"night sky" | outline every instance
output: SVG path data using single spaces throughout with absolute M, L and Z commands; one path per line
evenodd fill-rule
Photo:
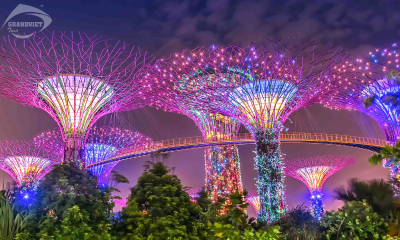
M 235 44 L 267 38 L 288 37 L 317 40 L 323 43 L 341 47 L 356 56 L 362 56 L 363 51 L 376 47 L 381 47 L 396 42 L 400 33 L 400 1 L 394 1 L 247 1 L 211 0 L 206 1 L 190 0 L 171 1 L 163 0 L 153 1 L 139 0 L 117 1 L 96 0 L 76 1 L 10 1 L 3 1 L 0 10 L 0 24 L 4 22 L 13 9 L 19 4 L 26 4 L 40 9 L 53 18 L 48 30 L 84 32 L 90 35 L 96 34 L 125 42 L 138 47 L 156 57 L 168 56 L 172 53 L 201 46 Z M 389 170 L 381 167 L 368 165 L 367 160 L 371 153 L 364 150 L 339 146 L 291 143 L 282 145 L 282 151 L 287 159 L 328 154 L 348 154 L 357 158 L 357 163 L 331 176 L 324 185 L 323 190 L 326 210 L 336 209 L 342 203 L 333 199 L 332 191 L 335 187 L 346 184 L 349 179 L 355 177 L 360 179 L 389 178 Z M 360 114 L 347 111 L 332 111 L 319 106 L 312 106 L 294 113 L 285 124 L 289 131 L 332 133 L 382 138 L 383 134 L 372 120 Z M 192 121 L 185 116 L 161 111 L 147 107 L 139 110 L 116 114 L 117 119 L 125 118 L 130 126 L 156 140 L 200 135 L 200 132 Z M 43 131 L 57 128 L 57 124 L 43 111 L 31 108 L 0 98 L 0 140 L 31 139 Z M 204 148 L 171 153 L 167 163 L 181 179 L 185 186 L 198 188 L 203 186 L 205 177 L 204 166 Z M 255 183 L 256 172 L 253 168 L 254 145 L 241 145 L 239 149 L 244 187 L 251 191 L 256 190 Z M 123 197 L 128 196 L 128 189 L 135 184 L 143 169 L 143 164 L 151 158 L 145 157 L 119 163 L 116 169 L 131 180 L 130 185 L 119 185 Z M 309 193 L 307 187 L 300 181 L 287 176 L 287 200 L 289 207 L 308 202 Z M 99 120 L 99 124 L 106 124 L 112 120 L 106 117 Z M 0 180 L 10 181 L 6 173 L 1 173 Z M 8 36 L 7 29 L 1 29 L 0 36 Z M 255 214 L 250 210 L 250 215 Z

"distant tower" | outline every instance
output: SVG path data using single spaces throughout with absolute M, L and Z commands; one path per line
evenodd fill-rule
M 314 157 L 306 158 L 285 161 L 286 168 L 285 171 L 286 175 L 290 176 L 297 179 L 301 181 L 308 186 L 311 193 L 311 209 L 313 214 L 316 219 L 321 220 L 324 212 L 322 200 L 322 193 L 321 191 L 323 184 L 329 176 L 330 176 L 341 169 L 354 163 L 355 159 L 354 157 L 346 156 L 318 156 Z
M 49 151 L 49 149 L 36 145 L 34 141 L 5 141 L 0 143 L 0 168 L 10 174 L 17 184 L 18 187 L 25 186 L 29 188 L 35 186 L 39 180 L 47 174 L 52 168 L 52 166 L 61 162 L 62 156 L 58 151 Z

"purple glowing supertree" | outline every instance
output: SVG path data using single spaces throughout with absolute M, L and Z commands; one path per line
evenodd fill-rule
M 330 71 L 334 63 L 341 62 L 345 55 L 339 50 L 333 50 L 329 47 L 324 47 L 310 41 L 300 42 L 289 40 L 285 42 L 269 40 L 266 44 L 251 44 L 242 48 L 236 46 L 203 48 L 199 48 L 187 54 L 180 53 L 169 59 L 161 59 L 154 67 L 160 72 L 156 80 L 174 83 L 177 96 L 174 101 L 188 103 L 187 99 L 192 99 L 188 102 L 199 111 L 210 112 L 232 117 L 239 120 L 252 134 L 256 143 L 256 152 L 255 167 L 258 172 L 257 185 L 261 203 L 261 209 L 258 216 L 261 221 L 272 222 L 280 218 L 286 210 L 284 195 L 284 183 L 283 164 L 281 160 L 279 135 L 283 128 L 283 123 L 291 113 L 302 107 L 315 103 L 319 95 L 328 90 L 333 80 Z
M 198 188 L 193 188 L 185 190 L 189 195 L 191 197 L 191 201 L 196 202 L 196 197 L 197 199 L 200 195 L 199 193 L 204 189 Z
M 160 101 L 155 101 L 155 106 L 169 111 L 184 114 L 193 120 L 202 133 L 204 140 L 208 142 L 229 141 L 237 139 L 240 124 L 238 120 L 232 117 L 206 111 L 196 106 L 197 99 L 186 95 L 182 92 L 176 91 L 170 89 L 159 94 Z M 219 197 L 227 195 L 234 192 L 243 192 L 241 177 L 239 155 L 237 147 L 231 143 L 223 146 L 214 146 L 205 148 L 205 158 L 206 180 L 205 189 L 213 202 L 217 201 Z M 173 63 L 164 60 L 157 63 L 153 69 L 147 75 L 154 81 L 171 82 L 164 78 L 163 72 L 167 71 Z M 227 206 L 231 202 L 228 197 L 225 202 Z M 226 209 L 223 208 L 222 213 L 224 214 Z
M 398 72 L 400 64 L 399 61 L 399 47 L 394 43 L 391 47 L 382 49 L 375 49 L 370 52 L 363 58 L 350 60 L 334 68 L 338 76 L 336 86 L 331 94 L 325 96 L 321 101 L 322 104 L 332 109 L 340 109 L 357 110 L 368 115 L 376 121 L 384 131 L 387 140 L 393 144 L 400 140 L 400 119 L 399 115 L 400 107 L 397 103 L 400 98 L 400 89 Z M 399 177 L 399 164 L 393 164 L 393 159 L 387 159 L 384 164 L 385 167 L 391 167 L 391 173 L 392 177 Z
M 87 130 L 102 116 L 109 113 L 141 107 L 151 101 L 150 93 L 154 89 L 152 84 L 142 77 L 146 74 L 142 70 L 146 62 L 145 54 L 118 42 L 112 42 L 96 36 L 91 37 L 83 34 L 67 34 L 62 32 L 57 34 L 53 32 L 49 34 L 37 34 L 25 40 L 12 40 L 8 39 L 1 42 L 0 58 L 1 64 L 0 95 L 5 97 L 30 106 L 39 108 L 47 112 L 58 124 L 61 130 L 65 144 L 64 161 L 76 161 L 81 165 L 82 150 Z
M 133 150 L 137 148 L 148 148 L 154 143 L 150 138 L 138 132 L 112 127 L 105 126 L 101 127 L 95 126 L 90 129 L 88 134 L 84 149 L 83 160 L 88 165 L 93 164 L 113 157 L 122 149 L 132 148 Z M 97 177 L 100 185 L 107 185 L 108 181 L 108 177 L 113 168 L 114 168 L 119 161 L 113 161 L 113 162 L 95 166 L 87 170 L 91 172 Z
M 257 192 L 249 192 L 246 198 L 245 197 L 245 202 L 249 203 L 253 208 L 257 214 L 260 210 L 260 199 Z
M 327 178 L 336 172 L 354 163 L 356 158 L 349 156 L 330 156 L 318 156 L 314 157 L 291 160 L 285 162 L 286 169 L 285 170 L 285 174 L 301 181 L 306 184 L 309 189 L 311 193 L 311 209 L 313 214 L 316 219 L 321 220 L 324 212 L 322 200 L 322 187 Z
M 1 169 L 7 172 L 16 182 L 18 187 L 24 186 L 28 188 L 35 187 L 38 181 L 43 177 L 51 170 L 53 165 L 61 163 L 62 157 L 62 153 L 55 151 L 51 151 L 46 147 L 37 144 L 33 141 L 5 141 L 0 143 L 0 165 Z

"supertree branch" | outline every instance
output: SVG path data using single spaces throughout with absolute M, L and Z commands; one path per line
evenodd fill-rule
M 311 195 L 311 209 L 315 218 L 321 220 L 324 212 L 323 208 L 322 197 L 322 192 L 321 192 L 323 184 L 329 176 L 340 170 L 345 167 L 349 166 L 355 162 L 355 158 L 350 156 L 333 156 L 328 155 L 324 156 L 318 156 L 314 157 L 290 160 L 285 162 L 286 167 L 285 174 L 301 181 L 306 184 L 310 191 Z
M 283 123 L 291 113 L 302 107 L 318 102 L 318 96 L 330 91 L 331 83 L 336 81 L 330 70 L 335 63 L 342 62 L 346 55 L 340 49 L 336 50 L 329 46 L 325 47 L 311 41 L 300 42 L 296 41 L 268 40 L 262 44 L 254 43 L 241 47 L 235 46 L 206 48 L 202 47 L 189 52 L 177 53 L 169 58 L 158 61 L 154 68 L 153 78 L 170 83 L 174 85 L 176 95 L 174 99 L 179 102 L 184 102 L 200 111 L 212 112 L 238 119 L 252 134 L 256 142 L 256 168 L 259 174 L 257 183 L 259 191 L 261 206 L 259 217 L 262 221 L 272 222 L 278 219 L 285 211 L 283 180 L 283 165 L 279 148 L 279 132 L 284 129 Z M 169 107 L 160 101 L 158 105 Z M 168 93 L 160 93 L 161 98 Z
M 245 200 L 245 202 L 249 203 L 253 208 L 258 215 L 259 210 L 260 212 L 261 207 L 260 203 L 260 199 L 257 192 L 249 192 Z
M 5 141 L 0 143 L 0 163 L 1 169 L 9 173 L 16 182 L 18 187 L 24 186 L 29 187 L 35 187 L 39 180 L 45 176 L 52 168 L 52 166 L 61 162 L 62 158 L 62 154 L 58 151 L 53 151 L 49 148 L 41 145 L 37 145 L 34 141 Z
M 68 161 L 81 160 L 82 147 L 87 131 L 100 117 L 111 112 L 134 109 L 143 106 L 152 101 L 154 94 L 162 83 L 158 84 L 145 78 L 146 73 L 143 68 L 150 62 L 146 59 L 146 54 L 137 49 L 129 47 L 122 43 L 105 40 L 97 36 L 91 37 L 84 34 L 53 33 L 47 34 L 37 34 L 26 40 L 16 40 L 4 39 L 0 44 L 1 96 L 11 99 L 24 104 L 42 109 L 48 113 L 58 124 L 62 132 L 66 148 L 64 160 Z
M 39 147 L 48 150 L 46 151 L 51 151 L 58 152 L 63 155 L 64 147 L 64 143 L 60 131 L 52 130 L 54 131 L 46 131 L 41 133 L 33 139 L 34 143 Z
M 89 131 L 85 145 L 83 157 L 87 165 L 99 162 L 113 157 L 118 154 L 120 150 L 130 148 L 148 148 L 154 143 L 150 138 L 138 132 L 122 129 L 115 127 L 104 126 L 102 127 L 95 126 Z M 115 167 L 118 162 L 113 162 L 96 166 L 89 169 L 98 179 L 99 185 L 108 185 L 108 177 L 113 168 Z

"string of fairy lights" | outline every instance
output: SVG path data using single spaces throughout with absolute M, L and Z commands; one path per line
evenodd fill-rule
M 119 161 L 109 163 L 105 161 L 130 148 L 149 149 L 154 143 L 150 138 L 137 132 L 118 128 L 93 126 L 101 116 L 115 112 L 136 109 L 147 105 L 189 116 L 201 131 L 205 141 L 236 140 L 241 123 L 252 134 L 255 144 L 254 168 L 257 172 L 257 193 L 249 200 L 257 208 L 258 218 L 262 221 L 270 223 L 282 217 L 287 209 L 285 197 L 285 163 L 280 148 L 280 133 L 287 130 L 283 124 L 292 113 L 303 107 L 318 103 L 333 109 L 348 109 L 360 111 L 374 118 L 385 132 L 387 140 L 394 143 L 399 139 L 400 120 L 398 116 L 400 91 L 400 75 L 395 70 L 400 67 L 397 43 L 386 49 L 375 49 L 362 59 L 352 59 L 339 48 L 324 46 L 312 41 L 267 39 L 263 42 L 246 44 L 241 47 L 232 45 L 226 47 L 214 46 L 197 48 L 154 61 L 134 48 L 96 36 L 79 35 L 71 37 L 64 32 L 41 33 L 18 43 L 8 40 L 1 42 L 1 96 L 45 111 L 60 125 L 60 131 L 49 131 L 38 136 L 24 149 L 25 143 L 2 143 L 1 168 L 13 175 L 19 185 L 36 183 L 54 164 L 62 162 L 74 162 L 83 168 L 87 165 L 96 163 L 90 170 L 98 179 L 100 184 L 107 184 L 108 175 Z M 205 190 L 213 202 L 236 191 L 243 192 L 239 154 L 236 145 L 229 144 L 225 146 L 212 146 L 205 149 L 205 169 L 206 173 Z M 342 167 L 345 160 L 323 165 L 313 162 L 289 174 L 295 175 L 310 187 L 314 215 L 320 220 L 323 213 L 321 186 L 328 176 Z M 390 160 L 385 163 L 392 168 L 392 175 L 397 177 L 399 166 L 394 166 Z M 369 107 L 364 107 L 366 98 L 372 103 Z M 40 53 L 34 56 L 31 52 Z

